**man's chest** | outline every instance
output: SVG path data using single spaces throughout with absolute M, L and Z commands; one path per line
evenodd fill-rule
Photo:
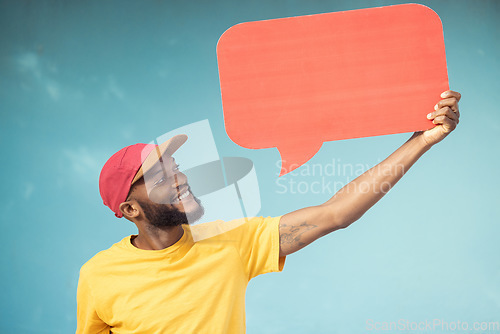
M 219 247 L 215 250 L 211 247 L 203 247 L 187 253 L 183 258 L 173 262 L 159 259 L 140 261 L 119 261 L 102 272 L 96 289 L 94 289 L 97 310 L 101 318 L 118 332 L 153 332 L 162 328 L 167 324 L 182 323 L 190 319 L 202 319 L 208 317 L 215 312 L 227 312 L 233 307 L 231 303 L 244 301 L 244 295 L 248 281 L 239 256 L 236 250 L 232 247 Z

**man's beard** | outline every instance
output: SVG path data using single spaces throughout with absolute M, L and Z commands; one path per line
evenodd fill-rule
M 140 205 L 147 219 L 152 226 L 159 228 L 177 226 L 184 224 L 190 224 L 200 219 L 204 213 L 204 209 L 199 199 L 193 196 L 198 205 L 198 208 L 192 212 L 187 213 L 179 211 L 178 207 L 159 204 L 152 202 L 146 202 L 136 199 L 136 200 Z

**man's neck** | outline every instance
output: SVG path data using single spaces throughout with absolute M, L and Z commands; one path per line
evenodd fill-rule
M 161 250 L 167 248 L 171 246 L 181 239 L 183 235 L 184 231 L 182 226 L 175 226 L 171 227 L 159 228 L 154 227 L 150 227 L 143 229 L 139 228 L 139 232 L 137 237 L 133 238 L 131 241 L 134 246 L 140 249 L 147 250 Z

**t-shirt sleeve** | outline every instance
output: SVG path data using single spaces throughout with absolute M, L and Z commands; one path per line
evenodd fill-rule
M 250 279 L 261 274 L 272 272 L 279 272 L 283 270 L 285 258 L 279 256 L 280 247 L 279 230 L 279 222 L 281 217 L 255 217 L 251 218 L 246 218 L 244 223 L 233 231 L 237 234 L 237 242 L 236 244 L 242 260 L 243 265 Z
M 98 334 L 106 334 L 110 333 L 110 327 L 105 322 L 100 319 L 94 306 L 94 300 L 84 268 L 81 268 L 77 291 L 77 325 L 76 334 L 91 334 L 89 333 Z

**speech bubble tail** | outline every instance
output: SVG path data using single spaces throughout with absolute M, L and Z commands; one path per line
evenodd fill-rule
M 280 177 L 296 169 L 301 166 L 309 160 L 318 152 L 322 145 L 322 143 L 316 143 L 306 144 L 302 143 L 302 145 L 284 146 L 279 146 L 278 151 L 280 152 L 281 160 L 281 169 L 279 177 Z

